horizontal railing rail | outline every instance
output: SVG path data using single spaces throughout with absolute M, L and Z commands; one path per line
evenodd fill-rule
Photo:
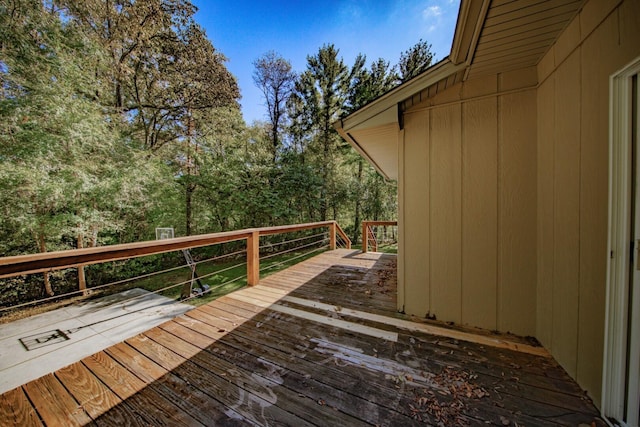
M 133 258 L 217 244 L 242 240 L 247 240 L 247 273 L 249 285 L 256 285 L 259 280 L 259 237 L 263 236 L 321 228 L 329 228 L 329 249 L 335 249 L 337 237 L 343 241 L 346 248 L 351 248 L 351 242 L 339 225 L 334 221 L 318 222 L 292 225 L 257 228 L 159 240 L 96 247 L 7 257 L 0 258 L 0 278 L 5 278 L 28 274 L 52 271 L 106 262 Z
M 397 226 L 397 221 L 362 221 L 362 252 L 365 253 L 368 251 L 369 243 L 370 241 L 375 253 L 378 249 L 378 239 L 376 234 L 372 228 L 380 226 L 384 227 L 393 226 Z

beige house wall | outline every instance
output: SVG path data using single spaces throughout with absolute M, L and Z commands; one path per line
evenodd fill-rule
M 537 247 L 538 255 L 536 336 L 567 371 L 599 403 L 601 393 L 604 331 L 608 225 L 609 77 L 640 55 L 640 3 L 636 0 L 616 1 L 590 0 L 538 65 L 537 114 L 538 118 L 537 187 Z
M 537 337 L 598 404 L 601 399 L 608 227 L 609 78 L 640 55 L 640 0 L 592 0 L 587 3 L 536 67 L 464 81 L 404 112 L 404 128 L 399 134 L 399 215 L 400 221 L 399 308 L 418 316 L 432 315 L 441 320 Z
M 534 335 L 536 330 L 536 106 L 536 72 L 534 68 L 460 83 L 404 113 L 404 127 L 399 143 L 399 197 L 401 232 L 399 279 L 405 285 L 398 304 L 408 313 L 421 316 L 430 315 L 442 320 L 524 335 Z

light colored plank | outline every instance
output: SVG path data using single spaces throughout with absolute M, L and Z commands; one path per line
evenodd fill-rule
M 489 336 L 469 333 L 422 323 L 419 323 L 401 319 L 345 308 L 290 296 L 285 296 L 283 300 L 300 305 L 358 318 L 392 326 L 409 331 L 418 332 L 480 344 L 498 348 L 502 348 L 544 357 L 550 357 L 549 353 L 542 347 L 536 347 Z
M 463 137 L 462 154 L 463 158 L 462 195 L 462 309 L 461 322 L 490 330 L 497 329 L 496 306 L 497 266 L 497 180 L 498 167 L 497 138 L 497 97 L 483 100 L 468 102 L 463 105 Z
M 63 386 L 52 374 L 48 374 L 34 381 L 27 383 L 23 388 L 36 409 L 38 413 L 46 425 L 82 426 L 91 423 L 91 419 L 82 407 L 75 400 Z
M 271 304 L 260 300 L 256 298 L 252 298 L 241 295 L 234 294 L 229 294 L 229 298 L 248 303 L 261 307 L 318 323 L 340 328 L 345 330 L 391 341 L 396 342 L 398 338 L 397 333 L 387 331 L 337 319 L 308 312 L 276 304 Z
M 146 384 L 130 372 L 117 363 L 104 352 L 99 352 L 82 360 L 82 363 L 97 377 L 104 383 L 119 397 L 123 400 L 125 400 L 133 396 L 144 388 Z
M 91 417 L 95 419 L 105 413 L 121 404 L 122 400 L 94 376 L 88 368 L 80 362 L 75 363 L 57 371 L 55 375 L 65 387 L 74 397 Z
M 0 395 L 0 425 L 7 426 L 18 426 L 22 427 L 39 426 L 43 426 L 37 414 L 21 388 L 17 388 Z
M 461 221 L 461 108 L 460 103 L 432 109 L 431 127 L 430 176 L 430 244 L 429 251 L 430 255 L 431 311 L 439 320 L 461 322 Z

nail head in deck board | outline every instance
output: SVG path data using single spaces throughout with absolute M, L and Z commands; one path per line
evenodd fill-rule
M 26 427 L 33 426 L 43 426 L 30 402 L 25 395 L 21 387 L 19 387 L 0 395 L 0 425 L 12 426 L 22 426 Z
M 68 393 L 64 387 L 52 374 L 48 374 L 23 386 L 26 393 L 38 413 L 46 425 L 50 425 L 81 426 L 92 423 L 91 419 L 85 411 L 72 396 Z

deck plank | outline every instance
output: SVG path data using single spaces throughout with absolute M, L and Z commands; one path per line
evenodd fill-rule
M 360 352 L 371 355 L 369 361 L 379 357 L 388 360 L 403 360 L 413 365 L 417 364 L 418 369 L 401 371 L 396 365 L 395 377 L 407 376 L 418 377 L 420 372 L 441 372 L 443 367 L 454 365 L 474 373 L 485 388 L 495 388 L 494 382 L 504 383 L 504 377 L 499 373 L 491 375 L 483 374 L 464 364 L 453 365 L 450 361 L 446 363 L 432 362 L 431 355 L 422 357 L 409 345 L 399 347 L 397 343 L 389 344 L 388 351 L 384 351 L 385 347 L 379 342 L 369 342 L 367 338 L 350 336 L 341 346 L 332 341 L 340 333 L 321 326 L 314 327 L 308 322 L 299 328 L 294 321 L 283 316 L 263 311 L 256 315 L 246 314 L 248 318 L 260 325 L 260 329 L 267 331 L 269 336 L 287 344 L 295 340 L 307 360 L 312 360 L 321 365 L 326 364 L 328 356 L 333 357 L 334 361 L 348 367 L 342 370 L 343 380 L 348 374 L 353 374 L 357 365 L 365 365 L 364 358 L 353 352 L 354 347 Z M 539 415 L 555 411 L 556 414 L 565 414 L 567 410 L 535 401 L 529 402 L 528 393 L 544 398 L 548 393 L 553 396 L 548 399 L 550 403 L 557 393 L 548 389 L 540 389 L 524 385 L 524 390 L 507 382 L 508 387 L 501 395 L 501 401 L 505 400 L 513 403 L 522 400 L 522 404 L 527 404 L 531 413 Z M 242 308 L 230 306 L 230 311 L 220 313 L 217 319 L 200 312 L 192 311 L 189 316 L 211 322 L 223 331 L 231 325 L 223 323 L 223 317 L 228 322 L 232 320 L 239 324 L 243 318 L 237 317 Z M 391 374 L 382 367 L 374 365 L 372 369 L 378 369 L 383 373 L 382 377 L 373 375 L 373 378 L 361 373 L 366 378 L 365 382 L 374 386 L 378 390 L 390 387 L 392 393 L 397 393 L 396 383 L 387 381 L 380 383 L 379 379 Z M 493 417 L 495 422 L 501 422 L 500 411 L 492 407 L 490 402 L 488 407 L 480 402 L 474 402 L 474 407 L 482 407 L 485 411 L 484 419 Z M 526 424 L 532 424 L 527 415 L 511 415 L 511 419 Z M 316 338 L 308 339 L 313 336 L 325 338 L 334 346 L 318 350 L 318 344 L 325 341 Z M 201 309 L 213 316 L 218 311 L 209 305 Z M 571 399 L 574 409 L 580 406 L 580 399 Z M 535 424 L 544 425 L 546 421 L 540 418 Z M 237 333 L 238 327 L 230 333 Z M 469 412 L 470 417 L 477 416 Z M 554 414 L 546 414 L 552 418 Z M 245 307 L 249 303 L 242 303 Z M 424 383 L 417 386 L 424 387 Z M 388 398 L 392 401 L 398 399 Z M 340 354 L 344 355 L 335 359 Z M 268 345 L 264 341 L 262 345 Z
M 412 388 L 423 388 L 425 383 L 416 383 L 412 385 L 413 381 L 404 380 L 412 376 L 416 381 L 422 372 L 415 369 L 409 369 L 398 364 L 392 365 L 397 371 L 390 370 L 389 364 L 382 362 L 372 362 L 375 358 L 369 358 L 369 369 L 360 369 L 363 360 L 348 360 L 344 358 L 336 358 L 336 355 L 330 356 L 313 351 L 313 343 L 305 342 L 305 335 L 294 333 L 281 339 L 278 331 L 287 331 L 286 324 L 268 332 L 268 336 L 284 343 L 284 351 L 291 347 L 289 343 L 298 342 L 297 349 L 299 358 L 296 363 L 307 361 L 317 364 L 324 372 L 323 380 L 327 378 L 328 367 L 333 365 L 338 368 L 337 376 L 345 385 L 353 381 L 359 384 L 352 389 L 361 395 L 365 395 L 365 390 L 373 390 L 373 396 L 366 395 L 370 399 L 376 402 L 376 398 L 380 398 L 379 405 L 383 406 L 389 404 L 391 408 L 411 417 L 410 407 L 414 402 L 411 392 Z M 220 320 L 194 311 L 190 314 L 214 323 L 214 329 L 224 327 Z M 264 349 L 274 344 L 267 341 L 263 341 L 260 348 Z M 436 420 L 424 416 L 423 419 L 433 424 L 437 424 Z M 251 339 L 257 339 L 255 333 L 249 330 L 248 335 Z M 312 334 L 323 334 L 319 331 L 312 331 L 305 328 L 306 332 Z M 235 335 L 240 328 L 235 328 L 229 335 Z M 523 421 L 524 417 L 515 417 L 514 421 Z M 268 328 L 265 321 L 260 328 Z M 348 352 L 351 348 L 345 347 L 343 351 Z M 446 389 L 439 389 L 440 392 L 446 393 Z M 492 412 L 501 413 L 500 408 Z M 447 397 L 441 397 L 445 402 Z M 230 313 L 225 314 L 228 318 Z M 297 352 L 289 356 L 294 356 Z
M 126 405 L 122 405 L 122 400 L 114 393 L 94 376 L 88 368 L 80 362 L 75 363 L 57 371 L 55 375 L 64 386 L 79 403 L 82 407 L 93 420 L 97 419 L 103 414 L 110 411 L 112 416 L 108 419 L 103 419 L 97 424 L 104 425 L 115 425 L 132 424 L 142 425 L 137 422 L 130 409 Z
M 255 384 L 251 379 L 232 366 L 221 366 L 197 354 L 190 360 L 184 359 L 177 367 L 164 356 L 157 356 L 170 350 L 150 339 L 135 338 L 129 341 L 140 351 L 159 364 L 168 363 L 167 369 L 171 369 L 173 373 L 210 396 L 215 396 L 227 406 L 244 417 L 251 422 L 261 425 L 265 425 L 282 423 L 291 425 L 308 426 L 312 424 L 274 404 L 270 390 Z
M 85 411 L 56 378 L 52 373 L 39 378 L 24 385 L 24 390 L 45 424 L 50 425 L 81 426 L 93 424 L 91 419 Z
M 146 334 L 155 341 L 180 353 L 199 364 L 201 367 L 213 372 L 233 372 L 236 384 L 240 384 L 245 390 L 263 396 L 266 401 L 277 402 L 278 407 L 291 413 L 303 413 L 307 422 L 317 425 L 321 424 L 334 425 L 366 426 L 360 419 L 351 417 L 323 404 L 318 404 L 319 400 L 312 400 L 297 391 L 293 391 L 283 386 L 284 379 L 276 372 L 262 376 L 256 373 L 261 367 L 257 364 L 249 369 L 244 369 L 237 361 L 231 360 L 221 351 L 204 351 L 178 337 L 156 327 Z
M 31 426 L 43 426 L 36 412 L 24 393 L 23 389 L 20 387 L 0 395 L 0 425 Z
M 339 250 L 325 253 L 263 278 L 260 284 L 210 302 L 51 374 L 0 396 L 0 424 L 17 425 L 95 424 L 100 425 L 214 425 L 233 426 L 258 425 L 383 425 L 396 426 L 431 425 L 532 425 L 547 426 L 604 425 L 592 403 L 553 358 L 531 346 L 527 339 L 493 334 L 425 320 L 410 324 L 411 317 L 396 313 L 395 256 Z M 489 339 L 505 340 L 506 345 L 489 346 Z
M 333 376 L 328 370 L 306 365 L 302 373 L 296 368 L 300 361 L 293 363 L 288 362 L 291 357 L 252 341 L 246 340 L 240 340 L 232 333 L 217 341 L 212 346 L 211 339 L 200 332 L 183 326 L 176 322 L 162 326 L 166 331 L 189 340 L 204 350 L 215 353 L 227 361 L 249 372 L 253 372 L 265 379 L 271 379 L 290 389 L 297 394 L 305 396 L 315 402 L 320 402 L 324 405 L 341 410 L 357 419 L 373 424 L 380 423 L 382 419 L 393 424 L 411 425 L 416 422 L 410 418 L 392 409 L 381 406 L 365 398 L 358 396 L 357 389 L 345 390 L 343 374 L 335 372 Z M 206 329 L 201 326 L 197 329 Z
M 192 422 L 185 422 L 180 418 L 184 414 L 179 414 L 173 405 L 152 389 L 146 388 L 146 384 L 131 372 L 119 364 L 105 352 L 101 352 L 82 360 L 84 364 L 104 383 L 129 406 L 135 415 L 140 418 L 139 422 L 144 425 L 167 426 L 200 424 Z M 110 411 L 101 417 L 107 418 L 111 416 Z

